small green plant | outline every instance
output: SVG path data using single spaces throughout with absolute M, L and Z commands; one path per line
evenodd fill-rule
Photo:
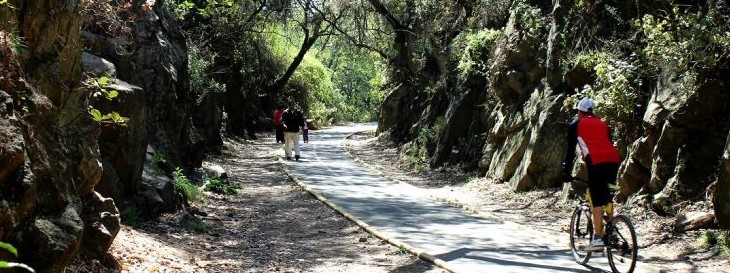
M 403 245 L 401 243 L 393 252 L 393 254 L 398 255 L 405 255 L 409 253 L 408 249 Z
M 188 200 L 198 201 L 202 201 L 202 196 L 199 191 L 197 187 L 191 183 L 187 177 L 183 174 L 183 170 L 181 168 L 177 167 L 173 173 L 173 183 L 176 189 L 182 193 Z
M 241 188 L 240 184 L 231 182 L 227 179 L 212 178 L 208 182 L 204 188 L 204 190 L 211 192 L 227 195 L 234 195 L 237 193 L 237 189 Z
M 642 56 L 648 59 L 653 65 L 650 69 L 656 70 L 667 67 L 672 67 L 676 69 L 711 69 L 721 63 L 717 60 L 730 50 L 730 29 L 727 25 L 723 25 L 717 18 L 723 16 L 722 12 L 714 8 L 710 8 L 707 13 L 685 9 L 676 6 L 666 15 L 662 16 L 646 15 L 634 21 L 633 25 L 645 36 L 647 43 L 641 52 Z
M 720 255 L 726 257 L 730 256 L 730 235 L 728 231 L 714 230 L 706 230 L 702 235 L 700 239 L 703 246 L 713 251 L 716 255 Z
M 30 272 L 35 272 L 35 270 L 28 266 L 22 263 L 9 262 L 7 261 L 0 260 L 0 269 L 15 268 L 21 268 L 26 270 Z M 13 245 L 0 241 L 0 249 L 2 249 L 12 254 L 13 256 L 18 257 L 18 251 Z
M 113 100 L 119 95 L 118 91 L 114 90 L 108 90 L 107 87 L 113 80 L 109 78 L 104 76 L 99 78 L 91 78 L 85 83 L 93 90 L 94 90 L 91 94 L 92 97 L 102 96 L 108 100 Z M 102 114 L 97 108 L 89 107 L 89 113 L 95 121 L 100 123 L 105 122 L 112 122 L 115 124 L 124 124 L 128 122 L 129 118 L 121 116 L 120 114 L 114 111 L 110 113 Z

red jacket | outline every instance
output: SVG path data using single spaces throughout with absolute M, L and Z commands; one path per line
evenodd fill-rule
M 611 136 L 608 126 L 596 116 L 589 114 L 581 117 L 570 124 L 568 138 L 568 145 L 564 162 L 571 170 L 573 158 L 576 156 L 574 150 L 577 143 L 580 147 L 583 158 L 586 163 L 594 165 L 604 163 L 620 163 L 620 155 L 612 143 Z
M 278 109 L 274 111 L 273 119 L 274 125 L 278 126 L 281 125 L 282 119 L 283 110 L 282 109 Z

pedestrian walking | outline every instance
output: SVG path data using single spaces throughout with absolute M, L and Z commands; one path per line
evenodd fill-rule
M 309 132 L 308 124 L 306 116 L 304 119 L 304 123 L 302 131 L 303 139 L 304 143 L 308 143 L 308 130 Z
M 284 147 L 286 159 L 291 161 L 292 153 L 292 148 L 294 151 L 294 158 L 299 161 L 300 157 L 299 134 L 300 128 L 304 127 L 304 122 L 303 115 L 300 111 L 296 109 L 296 103 L 292 100 L 289 101 L 289 107 L 282 114 L 282 122 L 284 129 L 284 135 L 285 143 Z
M 283 107 L 281 106 L 277 106 L 275 111 L 274 112 L 273 117 L 273 121 L 275 128 L 275 133 L 276 143 L 285 143 L 284 134 L 284 128 L 282 123 Z

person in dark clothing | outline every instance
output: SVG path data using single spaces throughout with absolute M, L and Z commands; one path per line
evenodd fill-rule
M 308 143 L 309 137 L 308 138 L 309 134 L 308 133 L 309 129 L 306 117 L 304 119 L 304 123 L 302 131 L 303 141 L 304 143 Z
M 282 115 L 284 110 L 282 106 L 277 106 L 275 111 L 274 112 L 273 117 L 273 121 L 275 128 L 276 139 L 276 143 L 280 143 L 279 142 L 283 143 L 285 142 L 284 135 L 284 128 L 282 122 Z
M 595 104 L 592 99 L 584 98 L 578 103 L 578 118 L 569 125 L 568 145 L 562 167 L 565 177 L 570 179 L 576 153 L 575 149 L 576 145 L 580 146 L 582 157 L 588 168 L 588 186 L 593 209 L 594 236 L 590 243 L 589 250 L 594 251 L 602 251 L 604 246 L 603 238 L 603 207 L 612 203 L 612 194 L 608 185 L 615 185 L 620 159 L 620 155 L 614 145 L 609 128 L 601 119 L 594 115 Z M 614 217 L 609 214 L 609 218 Z
M 282 122 L 284 129 L 284 133 L 285 143 L 284 147 L 285 153 L 287 160 L 291 160 L 292 152 L 292 147 L 294 150 L 294 156 L 296 160 L 300 159 L 299 133 L 300 127 L 304 127 L 304 121 L 303 114 L 296 109 L 296 104 L 292 99 L 289 103 L 289 108 L 283 111 L 282 118 Z

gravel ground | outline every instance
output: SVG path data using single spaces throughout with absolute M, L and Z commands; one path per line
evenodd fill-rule
M 276 159 L 280 152 L 281 145 L 275 145 L 272 139 L 266 138 L 259 141 L 227 141 L 221 154 L 207 162 L 221 165 L 228 171 L 229 179 L 242 185 L 237 194 L 228 196 L 208 194 L 205 201 L 194 203 L 194 207 L 208 215 L 203 217 L 195 217 L 183 212 L 172 215 L 165 215 L 154 221 L 123 227 L 110 249 L 110 257 L 104 260 L 75 261 L 65 272 L 292 272 L 325 272 L 442 273 L 448 272 L 398 249 L 367 233 L 295 185 L 285 174 Z

